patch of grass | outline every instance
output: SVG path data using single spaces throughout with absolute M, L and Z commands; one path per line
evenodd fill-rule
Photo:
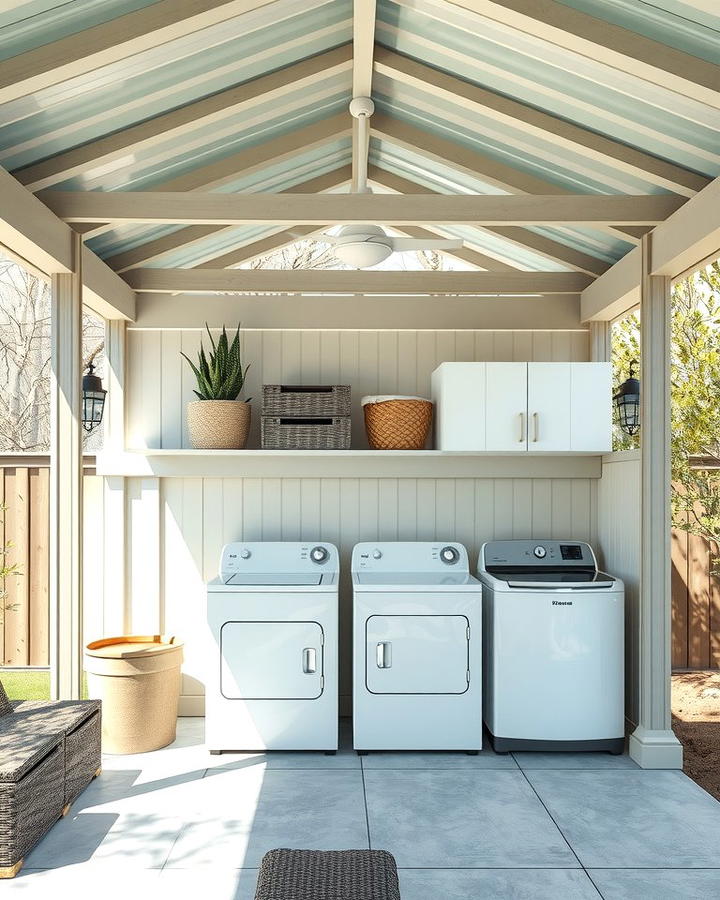
M 6 670 L 0 669 L 0 678 L 8 696 L 12 700 L 33 700 L 50 699 L 50 676 L 48 671 L 29 670 L 25 671 L 19 670 Z

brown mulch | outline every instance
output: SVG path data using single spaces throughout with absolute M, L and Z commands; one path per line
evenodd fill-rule
M 672 674 L 672 728 L 684 747 L 684 770 L 687 775 L 720 801 L 720 671 L 714 670 Z

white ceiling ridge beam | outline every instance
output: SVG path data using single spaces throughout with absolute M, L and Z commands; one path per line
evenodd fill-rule
M 683 96 L 692 97 L 720 109 L 720 67 L 710 62 L 553 0 L 465 0 L 448 0 L 451 4 L 467 11 L 493 20 L 652 83 L 660 85 Z
M 145 7 L 28 51 L 6 60 L 0 66 L 0 105 L 142 52 L 268 5 L 271 0 L 160 0 Z
M 372 98 L 372 89 L 376 12 L 376 0 L 353 0 L 353 73 L 352 92 L 353 98 Z M 362 133 L 358 119 L 352 118 L 352 138 L 353 144 L 352 161 L 353 169 L 352 184 L 353 190 L 357 190 L 359 175 L 359 160 L 368 158 L 370 129 L 366 127 Z M 364 146 L 360 146 L 362 140 Z
M 186 248 L 213 235 L 235 230 L 234 226 L 229 227 L 215 226 L 191 226 L 142 244 L 135 248 L 106 257 L 106 261 L 111 268 L 118 273 L 147 264 L 179 249 Z M 348 184 L 351 176 L 351 167 L 347 165 L 308 181 L 303 182 L 288 189 L 287 193 L 297 192 L 306 193 L 327 191 Z M 213 257 L 213 253 L 198 261 L 202 262 Z M 282 232 L 282 227 L 277 227 L 274 233 Z M 229 252 L 224 247 L 222 254 Z
M 48 275 L 71 272 L 73 264 L 73 231 L 6 171 L 0 167 L 0 195 L 3 199 L 0 209 L 0 244 L 7 246 L 11 252 L 25 260 L 34 268 Z M 87 248 L 83 248 L 82 268 L 84 283 L 84 302 L 105 318 L 119 318 L 133 320 L 135 313 L 135 296 L 119 276 Z
M 34 192 L 47 188 L 80 173 L 89 166 L 106 165 L 127 155 L 179 136 L 189 129 L 209 128 L 227 116 L 241 112 L 247 112 L 260 104 L 270 102 L 314 84 L 325 81 L 334 75 L 351 69 L 352 60 L 350 43 L 227 89 L 82 145 L 18 170 L 14 173 L 20 182 Z
M 566 147 L 630 173 L 675 193 L 692 196 L 709 182 L 706 177 L 618 141 L 508 97 L 428 66 L 423 63 L 385 48 L 378 47 L 375 54 L 375 69 L 379 73 L 430 94 L 440 102 L 466 105 L 518 129 L 533 133 L 562 147 Z
M 166 191 L 178 191 L 215 190 L 244 176 L 248 176 L 270 165 L 276 165 L 301 153 L 310 152 L 339 137 L 350 134 L 351 127 L 347 114 L 340 113 L 278 137 L 274 137 L 267 141 L 239 151 L 212 163 L 202 166 L 182 175 L 164 180 L 147 188 L 149 192 Z M 113 228 L 110 223 L 81 225 L 76 229 L 88 239 L 99 235 Z
M 602 259 L 580 251 L 561 242 L 547 238 L 525 228 L 513 227 L 499 227 L 482 229 L 514 244 L 532 250 L 540 255 L 564 266 L 595 276 L 601 275 L 611 264 Z M 411 181 L 373 166 L 370 171 L 373 181 L 386 188 L 405 194 L 424 193 L 427 189 Z M 494 260 L 498 265 L 508 265 L 500 260 Z M 518 266 L 507 266 L 508 270 Z
M 438 136 L 405 122 L 380 114 L 375 114 L 373 118 L 373 135 L 386 140 L 394 145 L 465 173 L 498 189 L 512 193 L 572 195 L 572 191 L 528 173 L 460 144 Z M 615 228 L 611 226 L 605 230 L 630 243 L 638 244 L 642 234 L 632 228 Z
M 589 225 L 619 223 L 634 225 L 656 225 L 677 210 L 685 199 L 676 195 L 479 195 L 457 194 L 385 195 L 353 194 L 340 196 L 328 194 L 218 194 L 194 192 L 78 192 L 44 191 L 41 198 L 59 217 L 68 222 L 96 222 L 203 225 L 276 225 L 349 223 L 441 225 L 445 224 L 504 225 L 547 225 L 562 224 Z
M 690 271 L 720 250 L 720 219 L 717 214 L 720 207 L 720 178 L 716 178 L 702 191 L 652 231 L 650 237 L 650 266 L 652 275 L 663 275 L 673 278 Z M 637 306 L 640 301 L 640 288 L 642 273 L 641 251 L 636 247 L 582 292 L 582 321 L 606 321 L 616 318 Z
M 382 270 L 370 271 L 228 269 L 150 269 L 133 269 L 123 276 L 134 290 L 150 293 L 220 292 L 301 294 L 306 293 L 399 294 L 507 295 L 578 294 L 593 280 L 582 272 L 520 272 L 406 271 L 398 272 Z

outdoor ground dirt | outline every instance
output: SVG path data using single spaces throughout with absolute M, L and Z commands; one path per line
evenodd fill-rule
M 673 674 L 672 679 L 672 697 L 673 729 L 684 747 L 684 772 L 720 801 L 720 670 Z

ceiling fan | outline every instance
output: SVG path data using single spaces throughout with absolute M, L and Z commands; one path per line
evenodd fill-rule
M 449 239 L 427 240 L 389 236 L 380 225 L 370 224 L 350 224 L 342 227 L 336 235 L 324 234 L 320 240 L 332 244 L 334 254 L 338 260 L 357 269 L 361 269 L 377 265 L 385 260 L 394 252 L 421 250 L 442 250 L 457 249 L 463 247 L 463 241 Z M 372 193 L 367 183 L 369 142 L 368 137 L 369 119 L 374 111 L 374 103 L 370 98 L 361 97 L 352 99 L 349 109 L 352 116 L 358 120 L 359 138 L 356 144 L 359 157 L 356 161 L 357 179 L 355 193 Z

